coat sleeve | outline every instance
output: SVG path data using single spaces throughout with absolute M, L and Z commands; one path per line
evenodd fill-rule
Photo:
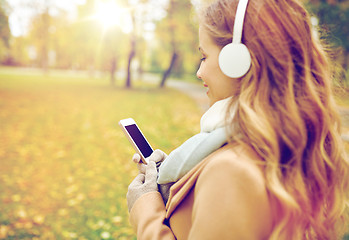
M 169 240 L 176 239 L 171 230 L 165 223 L 165 218 L 166 210 L 160 192 L 150 192 L 140 197 L 135 203 L 131 210 L 130 215 L 130 220 L 131 224 L 136 231 L 137 235 L 137 239 L 148 240 L 157 240 L 164 239 Z
M 226 159 L 215 159 L 208 164 L 200 175 L 195 187 L 192 217 L 192 227 L 189 233 L 189 240 L 221 239 L 258 240 L 267 238 L 271 228 L 271 219 L 268 196 L 261 171 L 253 164 L 246 164 L 242 161 L 231 161 L 232 159 Z

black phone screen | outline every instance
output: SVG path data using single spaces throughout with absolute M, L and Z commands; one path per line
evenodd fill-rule
M 145 158 L 149 157 L 152 153 L 153 151 L 152 149 L 146 140 L 143 135 L 135 124 L 130 125 L 124 127 L 126 128 L 126 129 L 129 134 L 130 135 L 137 146 L 138 148 L 142 153 Z

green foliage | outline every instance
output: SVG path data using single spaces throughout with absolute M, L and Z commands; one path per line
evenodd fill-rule
M 328 0 L 306 0 L 306 6 L 309 11 L 315 15 L 318 21 L 320 37 L 330 51 L 330 55 L 334 64 L 336 83 L 346 87 L 349 85 L 349 76 L 347 72 L 349 64 L 349 27 L 348 23 L 349 21 L 349 1 L 345 0 L 332 1 Z
M 8 17 L 5 12 L 4 7 L 3 9 L 4 4 L 3 0 L 0 0 L 0 63 L 7 60 L 9 49 L 10 31 L 8 21 Z
M 9 47 L 10 31 L 8 21 L 8 17 L 3 7 L 6 4 L 2 1 L 4 0 L 0 0 L 0 39 L 6 47 Z
M 126 63 L 126 58 L 122 58 L 122 57 L 127 55 L 129 49 L 125 47 L 120 47 L 123 46 L 128 46 L 129 37 L 125 34 L 118 28 L 117 27 L 113 27 L 105 31 L 104 36 L 101 43 L 101 47 L 99 53 L 99 61 L 101 69 L 106 70 L 110 70 L 110 65 L 113 58 L 115 58 L 117 63 L 117 65 L 123 65 L 123 67 Z
M 137 173 L 137 167 L 130 161 L 134 151 L 124 136 L 117 123 L 122 118 L 132 117 L 136 120 L 153 147 L 169 152 L 199 130 L 200 111 L 191 99 L 173 90 L 160 90 L 135 82 L 135 90 L 126 90 L 120 87 L 109 88 L 108 79 L 91 79 L 57 74 L 44 76 L 17 69 L 0 69 L 0 165 L 0 238 L 13 239 L 135 239 L 134 232 L 129 225 L 126 201 L 127 186 Z
M 27 38 L 23 37 L 15 37 L 17 38 L 12 38 L 10 45 L 10 57 L 12 62 L 10 63 L 13 65 L 28 65 L 32 62 L 31 61 L 28 50 L 27 52 L 26 50 L 27 50 L 29 45 L 28 40 Z
M 48 66 L 49 62 L 48 56 L 50 48 L 51 38 L 50 27 L 52 26 L 51 23 L 51 17 L 49 13 L 48 14 L 49 9 L 47 7 L 46 12 L 38 14 L 34 19 L 33 21 L 32 28 L 30 34 L 30 38 L 33 39 L 32 43 L 35 47 L 36 51 L 36 57 L 35 62 L 36 66 L 42 67 L 46 69 Z
M 171 0 L 168 9 L 168 15 L 157 23 L 156 33 L 159 40 L 160 46 L 159 50 L 152 56 L 157 59 L 152 61 L 159 66 L 152 66 L 156 69 L 157 68 L 166 69 L 169 65 L 173 49 L 178 53 L 179 57 L 173 70 L 175 74 L 190 73 L 196 72 L 198 63 L 198 34 L 197 27 L 193 20 L 193 8 L 190 1 L 180 0 Z
M 342 46 L 345 51 L 349 53 L 349 24 L 348 26 L 349 18 L 349 5 L 347 1 L 339 1 L 335 4 L 323 0 L 318 2 L 313 3 L 310 1 L 308 5 L 310 10 L 315 13 L 319 20 L 319 25 L 327 31 L 333 34 L 331 38 L 332 42 L 338 46 Z
M 135 41 L 135 55 L 132 70 L 164 72 L 170 63 L 174 45 L 178 56 L 176 63 L 173 67 L 173 71 L 178 77 L 186 73 L 194 73 L 197 69 L 199 55 L 197 51 L 198 42 L 197 33 L 197 27 L 193 21 L 193 11 L 190 1 L 180 0 L 171 0 L 171 7 L 165 10 L 166 4 L 151 0 L 130 1 L 126 0 L 117 0 L 113 1 L 122 9 L 134 13 L 135 19 L 133 26 L 133 31 L 129 32 L 120 26 L 105 29 L 99 21 L 96 14 L 99 3 L 108 2 L 103 0 L 88 0 L 82 5 L 78 5 L 75 19 L 69 12 L 60 8 L 58 4 L 53 1 L 36 1 L 25 3 L 19 7 L 24 11 L 35 13 L 29 24 L 28 35 L 12 38 L 9 45 L 9 52 L 11 64 L 17 65 L 41 67 L 45 69 L 49 68 L 70 69 L 80 69 L 93 71 L 98 70 L 112 72 L 116 70 L 126 70 L 131 47 L 131 41 L 133 34 Z M 4 44 L 0 44 L 0 56 L 3 52 Z M 148 38 L 155 33 L 155 39 Z M 2 21 L 0 19 L 0 30 Z M 17 10 L 18 5 L 13 11 Z

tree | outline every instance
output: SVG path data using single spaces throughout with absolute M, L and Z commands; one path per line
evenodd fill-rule
M 144 69 L 144 63 L 146 50 L 148 49 L 147 44 L 148 44 L 145 38 L 145 26 L 150 23 L 152 24 L 155 20 L 154 12 L 159 11 L 162 7 L 157 0 L 135 0 L 131 1 L 128 1 L 127 5 L 130 10 L 131 19 L 133 28 L 129 36 L 129 43 L 130 49 L 128 55 L 126 84 L 124 85 L 128 88 L 131 87 L 132 61 L 137 58 L 138 62 L 138 72 L 140 77 Z
M 10 36 L 11 36 L 9 27 L 8 18 L 7 14 L 5 13 L 5 9 L 2 7 L 5 6 L 5 2 L 2 0 L 0 0 L 0 63 L 8 57 L 9 46 L 9 42 Z
M 318 18 L 320 27 L 324 29 L 328 34 L 332 43 L 336 46 L 342 48 L 343 52 L 343 59 L 342 64 L 345 70 L 348 68 L 349 60 L 349 5 L 349 1 L 345 0 L 309 0 L 307 4 L 309 10 L 315 14 Z
M 122 62 L 122 56 L 125 56 L 125 47 L 124 47 L 127 43 L 126 37 L 123 33 L 118 26 L 113 26 L 104 33 L 103 41 L 100 58 L 101 68 L 108 71 L 110 76 L 110 82 L 111 86 L 115 86 L 116 79 L 115 78 L 115 74 L 119 67 Z
M 46 11 L 40 14 L 35 17 L 32 23 L 32 29 L 30 35 L 31 39 L 33 39 L 33 45 L 35 45 L 37 53 L 37 62 L 40 67 L 46 72 L 48 69 L 48 54 L 50 46 L 50 32 L 49 32 L 51 17 L 49 14 L 49 9 L 47 5 Z
M 68 13 L 62 11 L 60 14 L 54 17 L 51 17 L 51 28 L 54 29 L 50 31 L 51 38 L 50 41 L 50 50 L 54 52 L 56 57 L 54 67 L 62 69 L 70 69 L 74 68 L 77 64 L 77 57 L 79 54 L 79 50 L 80 44 L 76 44 L 77 37 L 76 36 L 78 32 L 75 25 L 69 20 Z
M 136 53 L 136 36 L 135 17 L 135 13 L 133 9 L 131 12 L 131 15 L 132 21 L 134 28 L 133 26 L 133 31 L 131 32 L 130 41 L 130 50 L 128 55 L 127 70 L 126 82 L 125 87 L 127 88 L 131 88 L 131 67 L 132 61 Z
M 68 29 L 67 13 L 57 6 L 55 2 L 49 0 L 45 1 L 39 0 L 34 0 L 23 4 L 22 8 L 27 8 L 34 13 L 31 20 L 29 32 L 26 37 L 29 43 L 29 47 L 34 53 L 32 59 L 36 65 L 42 68 L 46 72 L 49 67 L 68 67 L 70 63 L 64 62 L 63 58 L 68 59 L 70 58 L 65 56 L 67 51 L 71 50 L 68 45 L 73 43 L 72 36 L 63 31 Z M 68 39 L 68 42 L 64 41 Z M 61 43 L 66 43 L 65 45 Z
M 90 18 L 94 13 L 95 0 L 86 0 L 86 3 L 78 8 L 79 14 L 78 20 L 74 25 L 74 38 L 72 44 L 75 44 L 76 50 L 79 53 L 76 55 L 75 64 L 77 68 L 84 69 L 88 69 L 93 76 L 95 70 L 97 66 L 97 56 L 100 49 L 103 34 L 103 30 L 97 22 L 93 19 Z
M 132 22 L 132 30 L 129 36 L 129 43 L 130 49 L 128 54 L 126 82 L 125 87 L 130 89 L 132 80 L 131 76 L 132 72 L 132 62 L 137 56 L 139 61 L 138 72 L 141 73 L 142 71 L 142 63 L 144 51 L 143 46 L 144 48 L 144 38 L 143 34 L 144 30 L 144 24 L 150 21 L 153 9 L 149 8 L 150 6 L 150 0 L 137 0 L 135 1 L 127 1 L 127 5 L 130 10 L 130 15 Z
M 177 45 L 176 41 L 175 34 L 176 27 L 174 19 L 174 14 L 177 8 L 175 0 L 170 0 L 170 2 L 168 10 L 168 15 L 167 19 L 169 24 L 168 25 L 170 37 L 171 51 L 172 53 L 170 63 L 168 67 L 163 74 L 162 79 L 160 83 L 160 87 L 163 88 L 167 79 L 169 76 L 176 62 L 178 56 L 177 49 Z
M 28 38 L 21 36 L 19 37 L 13 37 L 10 42 L 10 52 L 9 57 L 6 61 L 5 64 L 10 65 L 21 65 L 19 66 L 29 65 L 31 62 L 30 56 L 28 53 L 27 49 L 30 44 L 29 43 Z
M 169 63 L 163 73 L 159 86 L 162 89 L 165 85 L 166 81 L 170 75 L 177 66 L 178 69 L 178 73 L 184 71 L 180 68 L 184 66 L 185 57 L 183 56 L 193 55 L 193 51 L 194 51 L 198 48 L 192 46 L 197 45 L 197 36 L 196 29 L 191 18 L 192 16 L 192 6 L 190 1 L 182 0 L 170 0 L 169 5 L 167 11 L 167 15 L 165 19 L 158 23 L 157 29 L 158 37 L 161 41 L 163 47 L 162 52 L 167 50 L 170 52 L 169 57 Z M 163 58 L 165 55 L 160 56 Z

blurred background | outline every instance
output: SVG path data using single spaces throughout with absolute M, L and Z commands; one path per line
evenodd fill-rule
M 28 67 L 40 68 L 44 71 L 51 69 L 62 69 L 75 71 L 86 70 L 92 76 L 100 72 L 109 73 L 111 84 L 115 84 L 115 73 L 120 72 L 126 73 L 124 85 L 131 86 L 132 82 L 129 72 L 134 71 L 141 76 L 144 72 L 159 73 L 159 85 L 163 86 L 170 74 L 177 77 L 188 75 L 195 78 L 195 73 L 199 64 L 197 32 L 197 24 L 193 8 L 195 1 L 175 0 L 50 0 L 0 0 L 0 63 L 5 66 Z M 321 38 L 325 38 L 327 43 L 336 51 L 334 55 L 336 62 L 346 70 L 349 62 L 349 30 L 348 23 L 349 13 L 349 0 L 304 0 L 308 9 L 313 14 L 312 23 L 315 29 L 321 31 Z M 346 85 L 345 70 L 340 78 Z
M 207 103 L 205 91 L 197 92 L 197 88 L 203 88 L 195 75 L 199 65 L 201 56 L 198 50 L 197 23 L 195 16 L 197 1 L 179 0 L 0 0 L 0 239 L 136 239 L 133 231 L 129 224 L 126 200 L 127 186 L 138 172 L 131 160 L 134 151 L 117 125 L 120 119 L 133 117 L 153 147 L 169 152 L 199 131 L 199 121 Z M 348 70 L 349 56 L 349 0 L 303 0 L 311 13 L 314 30 L 332 51 L 331 56 L 336 68 L 335 84 L 336 96 L 343 120 L 343 138 L 348 142 L 349 124 Z
M 101 72 L 109 73 L 111 84 L 115 83 L 115 74 L 122 71 L 125 75 L 126 83 L 128 87 L 132 85 L 132 79 L 129 75 L 132 70 L 141 76 L 143 72 L 161 73 L 162 77 L 159 83 L 163 86 L 170 73 L 179 76 L 194 73 L 200 61 L 197 52 L 197 30 L 190 1 L 144 0 L 105 0 L 66 0 L 62 1 L 54 0 L 1 0 L 0 21 L 1 26 L 0 63 L 7 66 L 20 66 L 41 68 L 44 72 L 50 69 L 67 69 L 75 71 L 83 70 L 88 71 L 91 76 Z

